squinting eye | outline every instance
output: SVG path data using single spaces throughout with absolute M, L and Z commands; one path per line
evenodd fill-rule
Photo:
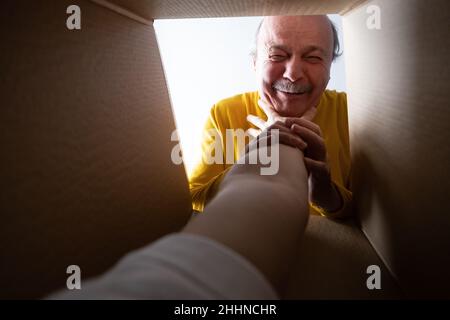
M 307 58 L 308 60 L 317 61 L 321 61 L 322 59 L 320 57 L 316 56 L 308 56 Z
M 279 61 L 284 59 L 286 57 L 282 55 L 272 55 L 268 57 L 270 58 L 270 59 L 275 61 Z

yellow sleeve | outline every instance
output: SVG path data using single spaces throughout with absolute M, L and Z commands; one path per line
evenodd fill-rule
M 218 163 L 209 164 L 206 160 L 207 155 L 214 157 L 218 148 L 223 148 L 223 135 L 218 124 L 214 106 L 211 110 L 210 115 L 204 127 L 201 147 L 203 155 L 189 176 L 189 185 L 191 197 L 192 198 L 193 210 L 200 212 L 204 210 L 205 205 L 215 194 L 220 183 L 231 165 L 226 165 L 224 159 Z

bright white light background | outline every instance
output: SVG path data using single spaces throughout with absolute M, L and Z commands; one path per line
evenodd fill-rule
M 154 25 L 170 95 L 183 154 L 183 159 L 188 174 L 201 156 L 200 149 L 200 144 L 203 126 L 214 103 L 224 98 L 248 91 L 256 91 L 256 81 L 251 58 L 249 54 L 254 44 L 255 34 L 258 25 L 263 17 L 247 17 L 243 18 L 220 18 L 156 20 Z M 345 74 L 344 57 L 342 56 L 332 65 L 331 78 L 327 88 L 345 92 Z M 329 15 L 330 19 L 334 22 L 338 31 L 342 51 L 343 47 L 342 21 L 340 15 Z

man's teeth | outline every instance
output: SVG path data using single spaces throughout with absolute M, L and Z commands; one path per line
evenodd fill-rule
M 306 93 L 304 92 L 300 92 L 302 91 L 297 92 L 293 92 L 281 90 L 278 91 L 289 94 L 293 94 L 300 95 Z

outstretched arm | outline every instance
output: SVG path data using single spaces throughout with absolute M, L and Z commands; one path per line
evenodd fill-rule
M 196 217 L 184 228 L 183 232 L 197 234 L 208 237 L 225 245 L 242 255 L 254 264 L 266 277 L 272 284 L 278 292 L 282 291 L 296 250 L 301 240 L 308 218 L 308 201 L 307 172 L 304 165 L 303 154 L 299 149 L 279 144 L 279 172 L 274 175 L 260 175 L 260 164 L 235 164 L 225 177 L 216 196 L 211 201 L 205 209 L 205 213 Z M 257 149 L 253 146 L 246 155 L 247 160 Z

